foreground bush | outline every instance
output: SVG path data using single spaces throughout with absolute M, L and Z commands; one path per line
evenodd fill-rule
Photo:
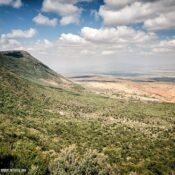
M 112 170 L 110 166 L 107 162 L 105 155 L 97 152 L 96 150 L 90 150 L 86 151 L 83 155 L 79 155 L 75 146 L 73 145 L 69 147 L 64 149 L 60 152 L 59 157 L 54 160 L 51 164 L 50 167 L 50 171 L 52 175 L 111 175 L 113 174 Z

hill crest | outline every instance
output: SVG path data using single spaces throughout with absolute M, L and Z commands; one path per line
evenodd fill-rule
M 40 61 L 34 57 L 29 53 L 26 51 L 21 51 L 17 50 L 15 51 L 1 51 L 0 54 L 0 67 L 4 68 L 4 69 L 16 74 L 21 77 L 40 83 L 42 83 L 54 86 L 67 85 L 73 84 L 72 83 L 72 82 L 61 75 L 57 73 L 44 64 Z

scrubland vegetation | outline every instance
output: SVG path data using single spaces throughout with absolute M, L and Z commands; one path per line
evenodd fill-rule
M 175 112 L 175 105 L 166 103 L 144 103 L 130 100 L 129 102 L 99 96 L 89 92 L 77 85 L 65 89 L 61 88 L 44 86 L 20 78 L 16 75 L 1 68 L 0 81 L 0 168 L 27 168 L 29 174 L 78 175 L 124 175 L 131 174 L 135 175 L 139 174 L 150 175 L 173 175 L 175 172 L 175 149 L 174 144 L 175 138 L 174 134 Z
M 25 52 L 11 52 L 4 55 L 0 55 L 1 62 L 0 69 L 0 168 L 14 168 L 27 169 L 27 174 L 32 175 L 44 175 L 48 174 L 55 175 L 175 175 L 175 169 L 175 104 L 167 103 L 158 103 L 137 101 L 132 99 L 128 101 L 118 99 L 114 99 L 98 95 L 70 82 L 65 86 L 62 85 L 62 77 L 56 74 Z M 40 78 L 52 79 L 60 83 L 60 86 L 49 86 L 49 84 L 38 83 Z

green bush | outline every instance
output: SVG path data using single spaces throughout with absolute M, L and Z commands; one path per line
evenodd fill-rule
M 55 159 L 50 166 L 50 171 L 52 175 L 110 175 L 114 174 L 111 167 L 107 162 L 107 160 L 104 154 L 100 153 L 99 153 L 95 150 L 88 150 L 82 155 L 81 155 L 78 153 L 76 148 L 75 145 L 73 145 L 69 147 L 62 150 L 61 151 L 58 158 Z

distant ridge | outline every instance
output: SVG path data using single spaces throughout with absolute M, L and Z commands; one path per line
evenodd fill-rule
M 16 74 L 26 79 L 39 82 L 56 86 L 57 85 L 68 85 L 73 83 L 60 74 L 58 74 L 47 66 L 38 60 L 29 53 L 25 51 L 1 51 L 0 54 L 0 67 L 11 72 Z

